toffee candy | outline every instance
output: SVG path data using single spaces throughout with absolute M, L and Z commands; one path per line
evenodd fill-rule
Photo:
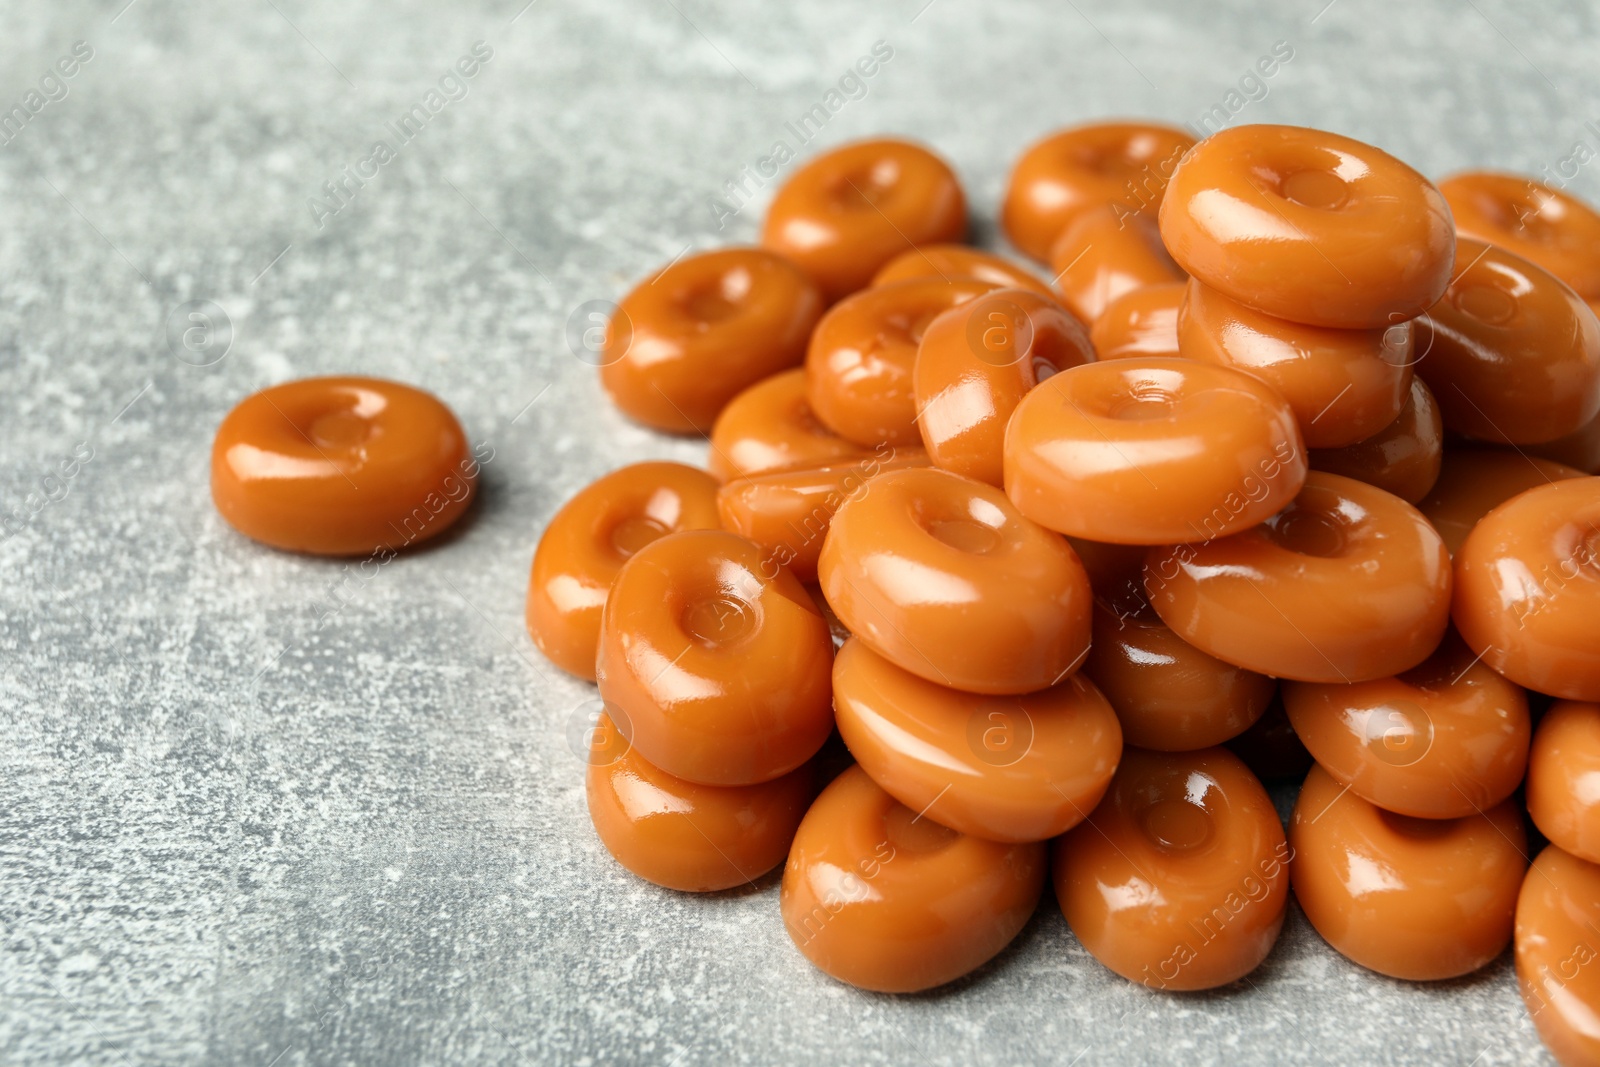
M 1365 482 L 1391 493 L 1415 505 L 1428 494 L 1439 477 L 1444 449 L 1443 424 L 1439 409 L 1430 389 L 1420 377 L 1413 377 L 1405 406 L 1394 421 L 1371 437 L 1341 448 L 1310 449 L 1310 462 L 1313 469 L 1341 475 Z
M 1600 213 L 1576 198 L 1543 183 L 1516 175 L 1470 170 L 1440 181 L 1439 190 L 1451 207 L 1458 235 L 1503 247 L 1535 263 L 1568 284 L 1587 301 L 1600 300 Z
M 1524 830 L 1519 812 L 1510 801 L 1461 819 L 1419 819 L 1384 811 L 1346 789 L 1322 768 L 1314 766 L 1302 788 L 1290 823 L 1291 873 L 1295 896 L 1310 922 L 1333 948 L 1361 966 L 1395 978 L 1428 981 L 1457 977 L 1479 969 L 1500 954 L 1511 940 L 1516 901 L 1526 867 Z
M 1600 705 L 1560 700 L 1545 713 L 1534 736 L 1529 764 L 1526 797 L 1528 812 L 1540 832 L 1565 851 L 1592 863 L 1600 861 L 1600 797 L 1595 788 L 1600 782 Z
M 1025 289 L 1054 300 L 1056 295 L 1047 284 L 1025 269 L 1000 256 L 963 245 L 947 244 L 923 245 L 907 251 L 884 265 L 872 279 L 873 287 L 920 278 L 937 278 L 948 281 L 958 278 L 974 278 L 1006 289 Z
M 1084 209 L 1067 225 L 1051 247 L 1049 260 L 1055 283 L 1068 309 L 1086 322 L 1095 323 L 1111 302 L 1139 289 L 1185 280 L 1186 275 L 1165 250 L 1153 214 L 1147 213 L 1124 217 L 1126 209 L 1119 204 Z
M 1515 921 L 1515 961 L 1521 995 L 1539 1034 L 1559 1063 L 1573 1067 L 1600 1063 L 1600 966 L 1600 871 L 1600 867 L 1568 854 L 1551 844 L 1535 859 L 1524 880 L 1518 900 Z
M 1583 472 L 1559 463 L 1512 451 L 1505 451 L 1483 447 L 1451 447 L 1444 450 L 1438 479 L 1417 506 L 1441 535 L 1452 555 L 1456 554 L 1471 531 L 1482 518 L 1501 504 L 1525 491 L 1566 479 L 1584 477 Z
M 973 971 L 1000 952 L 1018 934 L 1035 909 L 1045 878 L 1045 847 L 1039 843 L 1005 844 L 963 835 L 922 817 L 896 801 L 855 765 L 841 774 L 817 798 L 797 831 L 781 883 L 780 908 L 786 930 L 797 947 L 818 969 L 838 980 L 872 991 L 903 993 L 935 988 Z
M 1128 292 L 1108 303 L 1102 313 L 1093 321 L 1090 337 L 1098 360 L 1149 357 L 1178 357 L 1177 322 L 1179 311 L 1188 286 L 1187 280 L 1150 285 Z
M 864 459 L 871 451 L 837 436 L 817 419 L 806 398 L 806 374 L 801 367 L 773 375 L 742 391 L 729 403 L 718 418 L 711 432 L 708 466 L 713 475 L 722 481 L 774 471 Z

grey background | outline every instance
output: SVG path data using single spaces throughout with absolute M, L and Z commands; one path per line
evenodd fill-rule
M 541 524 L 573 491 L 611 467 L 650 456 L 702 459 L 704 443 L 667 440 L 623 423 L 564 338 L 568 315 L 683 251 L 755 238 L 761 201 L 718 229 L 706 201 L 881 38 L 895 56 L 826 127 L 823 144 L 886 130 L 927 139 L 965 178 L 985 237 L 1010 163 L 1029 141 L 1059 125 L 1111 114 L 1193 120 L 1281 39 L 1296 53 L 1237 119 L 1323 125 L 1385 146 L 1432 175 L 1483 163 L 1537 172 L 1596 140 L 1599 17 L 1591 6 L 1483 0 L 1436 6 L 1360 0 L 1148 5 L 957 0 L 718 6 L 705 0 L 322 3 L 301 0 L 4 2 L 0 102 L 16 102 L 81 38 L 96 54 L 0 153 L 0 504 L 15 528 L 0 551 L 0 1061 L 96 1063 L 787 1062 L 1545 1063 L 1505 959 L 1471 979 L 1417 988 L 1362 972 L 1322 946 L 1296 911 L 1268 963 L 1240 987 L 1202 996 L 1153 995 L 1099 969 L 1048 904 L 1009 951 L 977 975 L 933 996 L 878 998 L 827 981 L 794 952 L 777 919 L 777 887 L 699 898 L 662 891 L 623 874 L 594 839 L 569 738 L 593 692 L 543 663 L 521 628 L 527 567 Z M 210 435 L 227 408 L 252 390 L 293 377 L 353 370 L 433 389 L 492 450 L 480 506 L 456 537 L 342 585 L 345 564 L 266 551 L 218 519 L 206 491 Z M 373 145 L 479 39 L 495 51 L 469 88 L 319 229 L 307 201 Z M 168 316 L 188 300 L 212 300 L 232 326 L 195 352 L 168 342 Z M 1585 167 L 1572 188 L 1595 198 L 1600 167 Z M 77 446 L 94 452 L 69 480 L 58 472 Z

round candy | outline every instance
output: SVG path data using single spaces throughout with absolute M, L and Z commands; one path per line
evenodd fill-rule
M 1416 371 L 1428 381 L 1440 404 L 1446 428 L 1480 440 L 1521 445 L 1549 442 L 1579 430 L 1600 414 L 1600 325 L 1593 312 L 1569 287 L 1536 265 L 1504 249 L 1463 238 L 1456 253 L 1457 271 L 1443 297 L 1417 320 Z
M 1280 319 L 1342 329 L 1382 329 L 1419 315 L 1437 300 L 1450 280 L 1454 235 L 1450 212 L 1441 194 L 1418 172 L 1377 148 L 1331 133 L 1289 126 L 1247 125 L 1225 129 L 1200 143 L 1176 169 L 1160 211 L 1161 233 L 1173 258 L 1194 277 L 1235 300 Z
M 619 571 L 605 606 L 596 670 L 600 694 L 614 720 L 643 758 L 671 774 L 702 785 L 735 786 L 770 781 L 792 771 L 812 757 L 831 733 L 830 676 L 833 647 L 828 627 L 797 578 L 764 560 L 759 546 L 730 533 L 689 530 L 658 539 L 637 552 Z
M 710 435 L 709 470 L 722 481 L 772 471 L 858 460 L 870 455 L 869 451 L 832 433 L 815 417 L 806 398 L 806 374 L 801 367 L 772 376 L 744 390 L 725 407 Z
M 998 486 L 1002 484 L 1004 434 L 1008 420 L 1023 396 L 1044 378 L 1094 359 L 1094 352 L 1082 324 L 1052 298 L 1015 288 L 991 291 L 938 316 L 927 328 L 918 347 L 913 373 L 917 428 L 933 462 L 943 469 Z
M 1419 819 L 1382 810 L 1345 787 L 1320 766 L 1313 767 L 1299 795 L 1290 824 L 1291 874 L 1295 897 L 1312 925 L 1333 948 L 1359 965 L 1395 978 L 1425 981 L 1463 976 L 1491 962 L 1510 942 L 1517 896 L 1526 866 L 1524 828 L 1515 803 L 1507 801 L 1481 813 L 1458 819 Z
M 1090 652 L 1083 669 L 1114 707 L 1128 744 L 1159 751 L 1189 751 L 1218 745 L 1245 731 L 1265 710 L 1277 688 L 1272 679 L 1221 661 L 1182 640 L 1165 625 L 1141 594 L 1114 600 L 1096 596 Z
M 1438 646 L 1449 620 L 1451 585 L 1450 559 L 1439 536 L 1413 506 L 1377 488 L 1335 475 L 1312 471 L 1294 502 L 1263 523 L 1241 533 L 1204 543 L 1152 549 L 1145 565 L 1145 585 L 1154 608 L 1178 636 L 1225 661 L 1280 678 L 1320 682 L 1356 682 L 1385 677 L 1417 666 Z
M 250 395 L 229 412 L 217 430 L 211 457 L 211 493 L 220 515 L 241 534 L 278 549 L 330 556 L 387 555 L 444 533 L 465 513 L 475 492 L 479 465 L 454 414 L 434 396 L 405 384 L 365 377 L 326 377 L 287 382 Z
M 551 519 L 540 538 L 532 563 L 525 612 L 527 629 L 538 649 L 561 669 L 586 679 L 594 679 L 602 610 L 618 571 L 633 554 L 663 535 L 681 530 L 718 528 L 716 480 L 702 470 L 671 462 L 646 462 L 625 467 L 600 478 L 570 499 Z
M 1185 991 L 1208 989 L 1234 982 L 1253 971 L 1271 951 L 1281 929 L 1289 895 L 1287 862 L 1290 855 L 1281 823 L 1264 788 L 1238 758 L 1220 747 L 1185 753 L 1156 753 L 1128 747 L 1107 794 L 1088 820 L 1058 841 L 1052 874 L 1058 900 L 1072 931 L 1095 958 L 1121 976 L 1152 988 Z
M 1600 966 L 1600 877 L 1600 868 L 1550 845 L 1534 861 L 1523 882 L 1515 914 L 1515 962 L 1521 995 L 1540 1036 L 1560 1064 L 1589 1065 L 1600 1063 Z
M 908 250 L 884 265 L 871 280 L 874 287 L 912 279 L 933 278 L 950 281 L 960 278 L 975 278 L 1003 288 L 1029 290 L 1054 301 L 1055 295 L 1050 286 L 1027 270 L 998 255 L 959 244 L 933 244 Z
M 1058 686 L 1023 696 L 988 697 L 946 688 L 902 670 L 853 637 L 843 645 L 834 664 L 834 700 L 839 731 L 850 751 L 872 779 L 908 808 L 962 833 L 1000 842 L 1042 841 L 1065 832 L 1086 817 L 1104 795 L 1123 748 L 1116 714 L 1094 685 L 1077 673 Z
M 1191 281 L 1178 320 L 1179 345 L 1182 356 L 1245 372 L 1277 388 L 1289 402 L 1309 448 L 1337 448 L 1355 444 L 1378 433 L 1398 418 L 1407 400 L 1413 373 L 1413 330 L 1410 321 L 1376 329 L 1333 329 L 1306 325 L 1265 315 L 1197 281 Z
M 724 407 L 741 391 L 771 375 L 802 362 L 810 334 L 825 307 L 820 292 L 801 270 L 784 258 L 761 249 L 732 248 L 691 255 L 667 265 L 624 297 L 608 324 L 601 359 L 601 381 L 617 406 L 636 421 L 672 433 L 707 433 Z
M 983 694 L 1019 694 L 1057 685 L 1081 665 L 1089 645 L 1091 591 L 1085 569 L 1065 540 L 1023 517 L 998 489 L 938 469 L 913 469 L 880 474 L 869 491 L 846 502 L 835 515 L 824 545 L 818 571 L 824 593 L 844 624 L 868 646 L 907 671 L 942 685 Z
M 1310 462 L 1313 469 L 1341 475 L 1376 486 L 1414 504 L 1423 499 L 1438 479 L 1443 455 L 1443 425 L 1438 406 L 1431 392 L 1421 377 L 1412 377 L 1405 405 L 1396 419 L 1373 436 L 1343 448 L 1310 449 Z
M 1600 702 L 1600 478 L 1586 477 L 1559 481 L 1526 492 L 1499 506 L 1473 528 L 1455 558 L 1454 622 L 1464 638 L 1489 666 L 1519 684 L 1552 696 Z
M 1534 263 L 1567 283 L 1586 300 L 1600 300 L 1600 214 L 1581 200 L 1539 181 L 1515 175 L 1470 170 L 1439 182 L 1439 190 L 1451 207 L 1458 235 L 1500 246 Z
M 1526 798 L 1528 813 L 1542 834 L 1564 850 L 1590 862 L 1600 862 L 1600 795 L 1595 786 L 1600 783 L 1600 704 L 1560 701 L 1551 706 L 1539 723 L 1528 764 Z
M 1520 688 L 1491 671 L 1453 634 L 1421 665 L 1394 677 L 1352 684 L 1284 683 L 1282 698 L 1295 731 L 1320 765 L 1358 795 L 1386 810 L 1422 818 L 1455 819 L 1485 810 L 1508 798 L 1521 782 L 1528 760 L 1530 725 L 1527 698 Z
M 1444 450 L 1439 477 L 1417 506 L 1441 535 L 1453 556 L 1474 526 L 1494 508 L 1524 491 L 1565 479 L 1584 477 L 1583 472 L 1558 463 L 1510 451 L 1487 448 L 1452 447 Z
M 1031 917 L 1043 887 L 1046 849 L 1039 843 L 998 843 L 964 835 L 944 827 L 898 803 L 857 766 L 844 771 L 818 796 L 797 831 L 781 883 L 780 908 L 788 935 L 812 964 L 835 979 L 872 991 L 903 993 L 935 988 L 975 970 L 1005 948 Z
M 1188 286 L 1185 280 L 1150 285 L 1128 292 L 1109 302 L 1093 323 L 1090 334 L 1097 360 L 1148 357 L 1175 357 L 1179 355 L 1177 332 L 1178 313 Z
M 1268 386 L 1237 371 L 1179 359 L 1146 358 L 1087 364 L 1051 377 L 1022 400 L 1009 423 L 1004 446 L 1004 485 L 1022 513 L 1046 527 L 1077 537 L 1111 543 L 1164 544 L 1223 536 L 1259 524 L 1290 501 L 1300 489 L 1306 472 L 1306 454 L 1293 415 L 1283 398 Z
M 966 203 L 960 183 L 947 163 L 923 146 L 895 140 L 868 140 L 845 145 L 822 154 L 800 168 L 777 190 L 763 225 L 762 244 L 792 260 L 817 281 L 830 303 L 867 286 L 880 268 L 907 250 L 926 244 L 961 241 L 967 230 Z
M 753 541 L 762 548 L 765 559 L 790 571 L 803 582 L 815 582 L 822 546 L 834 514 L 845 501 L 866 492 L 871 479 L 886 471 L 930 465 L 926 452 L 919 448 L 892 449 L 884 445 L 875 453 L 853 461 L 765 473 L 728 482 L 717 492 L 717 507 L 723 528 Z
M 842 300 L 825 315 L 813 334 L 806 359 L 809 405 L 824 425 L 847 440 L 867 448 L 886 442 L 893 445 L 919 444 L 912 370 L 925 329 L 938 315 L 994 289 L 990 283 L 969 278 L 947 281 L 922 278 L 869 289 Z
M 1151 286 L 1185 280 L 1185 275 L 1164 248 L 1153 212 L 1125 216 L 1126 210 L 1122 204 L 1114 203 L 1085 209 L 1076 215 L 1051 246 L 1049 261 L 1056 284 L 1067 307 L 1086 322 L 1095 323 L 1111 302 L 1126 294 Z
M 1167 184 L 1184 153 L 1196 143 L 1185 131 L 1166 126 L 1138 123 L 1105 123 L 1074 127 L 1057 132 L 1031 146 L 1016 162 L 1001 208 L 1001 226 L 1012 244 L 1037 261 L 1047 261 L 1052 244 L 1075 215 L 1084 210 L 1108 203 L 1121 206 L 1125 216 L 1156 213 Z
M 668 888 L 692 892 L 709 892 L 745 885 L 781 864 L 814 791 L 814 769 L 809 763 L 767 783 L 729 787 L 697 785 L 660 770 L 639 757 L 609 718 L 602 715 L 592 734 L 585 786 L 590 817 L 604 846 L 620 864 L 639 877 Z

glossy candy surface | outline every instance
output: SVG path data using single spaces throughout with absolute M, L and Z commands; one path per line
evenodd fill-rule
M 974 278 L 1002 288 L 1026 289 L 1053 300 L 1057 298 L 1048 284 L 1029 271 L 998 255 L 967 246 L 955 244 L 928 244 L 906 251 L 883 266 L 872 279 L 873 287 L 920 278 L 936 278 L 947 281 L 963 278 Z
M 1566 479 L 1532 489 L 1497 507 L 1471 531 L 1456 556 L 1453 618 L 1458 631 L 1489 666 L 1517 683 L 1543 693 L 1574 700 L 1600 701 L 1600 477 Z
M 1098 360 L 1146 357 L 1175 357 L 1179 355 L 1177 332 L 1178 313 L 1188 286 L 1186 280 L 1151 285 L 1128 292 L 1110 302 L 1091 326 L 1091 340 Z
M 1289 895 L 1288 850 L 1281 823 L 1264 788 L 1238 758 L 1221 748 L 1184 753 L 1157 753 L 1128 748 L 1107 795 L 1088 820 L 1060 840 L 1055 849 L 1053 879 L 1059 904 L 1075 935 L 1100 962 L 1122 976 L 1152 988 L 1179 991 L 1206 989 L 1228 984 L 1252 972 L 1270 952 L 1280 932 Z
M 777 191 L 763 224 L 762 245 L 790 259 L 815 280 L 830 303 L 867 286 L 883 265 L 918 245 L 960 241 L 967 231 L 966 200 L 957 177 L 946 162 L 924 147 L 904 141 L 884 139 L 853 142 L 823 153 L 798 169 Z
M 211 453 L 210 487 L 213 501 L 226 522 L 246 536 L 276 548 L 319 555 L 344 556 L 387 554 L 441 535 L 465 513 L 474 494 L 480 467 L 454 414 L 434 396 L 405 384 L 366 377 L 327 377 L 292 381 L 252 394 L 231 410 L 218 427 Z
M 1222 536 L 1257 525 L 1290 501 L 1300 489 L 1306 472 L 1305 449 L 1289 407 L 1275 390 L 1240 372 L 1180 359 L 1141 358 L 1087 364 L 1052 376 L 1022 399 L 1008 425 L 1004 449 L 1004 483 L 1009 496 L 1032 520 L 1071 536 L 1112 543 L 1160 544 Z
M 1124 205 L 1116 203 L 1085 208 L 1074 216 L 1051 247 L 1049 258 L 1052 276 L 1064 302 L 1083 322 L 1096 322 L 1110 303 L 1121 297 L 1148 287 L 1182 281 L 1187 277 L 1164 248 L 1153 211 L 1130 215 Z
M 609 320 L 600 358 L 602 383 L 618 407 L 634 419 L 657 429 L 677 433 L 709 433 L 721 410 L 744 389 L 803 360 L 808 338 L 824 307 L 822 295 L 801 270 L 782 257 L 758 248 L 732 248 L 689 255 L 668 265 L 627 294 Z
M 1399 676 L 1352 684 L 1284 683 L 1283 701 L 1298 736 L 1325 770 L 1357 795 L 1389 811 L 1425 818 L 1458 818 L 1491 808 L 1513 794 L 1527 766 L 1531 727 L 1526 696 L 1521 689 L 1490 670 L 1452 633 L 1426 661 Z
M 1031 258 L 1043 262 L 1049 258 L 1050 249 L 1068 223 L 1081 211 L 1108 203 L 1120 204 L 1126 214 L 1153 214 L 1158 210 L 1167 184 L 1184 153 L 1196 143 L 1190 134 L 1172 127 L 1142 123 L 1098 123 L 1063 129 L 1030 146 L 1015 164 L 1001 208 L 1001 225 L 1010 241 Z
M 1437 403 L 1423 379 L 1413 375 L 1405 405 L 1395 420 L 1372 436 L 1342 448 L 1310 449 L 1310 462 L 1313 469 L 1341 475 L 1371 484 L 1415 505 L 1427 495 L 1439 477 L 1444 449 L 1443 423 Z
M 1600 866 L 1574 857 L 1553 844 L 1542 851 L 1528 871 L 1518 899 L 1515 922 L 1515 961 L 1520 990 L 1529 1014 L 1542 1039 L 1559 1062 L 1567 1067 L 1589 1067 L 1600 1062 L 1600 943 Z
M 1450 212 L 1440 192 L 1413 169 L 1379 149 L 1337 134 L 1291 126 L 1241 125 L 1209 136 L 1177 167 L 1160 210 L 1161 233 L 1173 258 L 1194 277 L 1241 303 L 1280 319 L 1342 329 L 1383 329 L 1419 315 L 1439 298 L 1450 278 L 1454 236 Z
M 600 478 L 570 499 L 550 520 L 540 538 L 531 569 L 525 612 L 527 630 L 541 652 L 560 668 L 579 677 L 593 680 L 602 609 L 619 569 L 636 551 L 665 534 L 690 529 L 717 529 L 718 523 L 715 501 L 717 482 L 702 470 L 671 462 L 646 462 L 625 467 Z
M 938 316 L 926 329 L 918 347 L 913 373 L 917 428 L 932 460 L 940 468 L 997 486 L 1002 485 L 1005 426 L 1024 395 L 1044 379 L 1063 370 L 1092 361 L 1095 355 L 1082 324 L 1052 298 L 1020 289 L 999 289 L 982 295 Z
M 1065 540 L 1023 517 L 998 489 L 938 469 L 891 471 L 870 482 L 870 490 L 847 502 L 836 514 L 824 544 L 818 571 L 823 591 L 844 624 L 876 652 L 913 674 L 952 688 L 987 694 L 1027 693 L 1060 683 L 1081 665 L 1089 645 L 1091 590 L 1084 568 Z
M 1178 318 L 1179 347 L 1182 356 L 1245 372 L 1278 389 L 1289 402 L 1309 448 L 1336 448 L 1354 444 L 1378 433 L 1398 418 L 1407 400 L 1413 373 L 1413 330 L 1410 322 L 1366 330 L 1334 329 L 1311 326 L 1265 315 L 1197 281 L 1191 281 Z
M 1295 501 L 1265 522 L 1244 532 L 1203 543 L 1152 549 L 1145 564 L 1145 587 L 1158 614 L 1180 637 L 1219 658 L 1276 677 L 1315 682 L 1355 682 L 1385 677 L 1419 665 L 1439 643 L 1450 617 L 1451 563 L 1440 537 L 1414 507 L 1380 489 L 1335 475 L 1312 471 Z
M 1080 822 L 1097 804 L 1107 788 L 1122 751 L 1122 736 L 1115 713 L 1096 687 L 1079 672 L 1053 688 L 1021 696 L 997 697 L 961 692 L 922 679 L 879 656 L 854 637 L 841 648 L 834 665 L 834 697 L 839 733 L 864 770 L 897 800 L 927 818 L 961 832 L 996 841 L 1041 841 L 1058 835 Z
M 1564 850 L 1591 863 L 1600 863 L 1600 704 L 1560 700 L 1545 713 L 1534 737 L 1528 769 L 1526 800 L 1530 817 L 1546 837 Z
M 737 394 L 718 418 L 711 432 L 708 465 L 710 472 L 722 481 L 766 472 L 856 460 L 870 455 L 869 450 L 845 440 L 823 426 L 812 411 L 806 396 L 806 374 L 802 367 L 773 375 Z
M 1457 245 L 1455 273 L 1443 297 L 1416 321 L 1416 372 L 1426 379 L 1438 399 L 1447 428 L 1483 441 L 1520 444 L 1547 443 L 1582 429 L 1600 413 L 1600 325 L 1593 312 L 1570 288 L 1540 267 L 1501 248 L 1462 238 Z
M 807 401 L 819 420 L 833 432 L 858 445 L 869 448 L 881 443 L 908 445 L 920 443 L 912 373 L 923 333 L 937 316 L 996 288 L 987 282 L 969 278 L 949 280 L 921 278 L 868 289 L 839 302 L 821 320 L 812 336 L 806 359 Z
M 1518 809 L 1511 801 L 1461 819 L 1421 819 L 1385 812 L 1344 787 L 1321 767 L 1313 767 L 1302 788 L 1289 827 L 1294 895 L 1311 923 L 1332 947 L 1361 966 L 1393 977 L 1419 981 L 1438 980 L 1468 974 L 1495 959 L 1511 940 L 1516 901 L 1526 867 L 1524 830 Z
M 715 891 L 745 885 L 781 864 L 814 791 L 814 768 L 808 763 L 770 782 L 744 786 L 723 787 L 698 785 L 671 775 L 648 763 L 631 747 L 610 719 L 602 715 L 592 733 L 585 791 L 591 819 L 605 847 L 627 870 L 660 886 L 691 892 Z
M 783 877 L 779 904 L 784 924 L 795 945 L 819 970 L 850 985 L 881 992 L 914 992 L 942 985 L 977 969 L 1008 945 L 1032 915 L 1044 884 L 1045 845 L 998 843 L 956 833 L 899 804 L 855 765 L 838 776 L 813 803 L 796 834 Z
M 1437 186 L 1451 208 L 1458 235 L 1506 248 L 1533 262 L 1565 282 L 1587 301 L 1600 300 L 1600 213 L 1577 198 L 1536 180 L 1517 175 L 1471 170 L 1445 179 Z
M 642 757 L 666 772 L 699 784 L 726 786 L 766 782 L 790 772 L 813 756 L 832 730 L 829 677 L 833 648 L 827 625 L 797 578 L 764 560 L 758 545 L 722 531 L 687 531 L 659 538 L 632 556 L 617 575 L 604 609 L 596 671 L 600 694 L 614 720 Z
M 1561 464 L 1512 450 L 1451 446 L 1443 451 L 1439 476 L 1433 486 L 1417 505 L 1444 540 L 1451 553 L 1455 554 L 1475 525 L 1494 508 L 1525 491 L 1562 480 L 1583 477 L 1583 472 Z

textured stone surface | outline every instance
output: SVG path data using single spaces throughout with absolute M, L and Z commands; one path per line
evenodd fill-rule
M 950 0 L 713 7 L 709 2 L 353 2 L 17 2 L 7 4 L 0 101 L 18 101 L 81 39 L 94 55 L 0 152 L 0 501 L 13 529 L 0 551 L 0 1061 L 15 1063 L 866 1062 L 1543 1063 L 1506 960 L 1467 981 L 1412 987 L 1360 972 L 1323 946 L 1296 912 L 1276 953 L 1246 984 L 1205 996 L 1158 996 L 1110 977 L 1085 955 L 1049 904 L 996 963 L 937 995 L 885 999 L 831 984 L 801 961 L 778 924 L 776 885 L 699 899 L 660 891 L 622 874 L 591 834 L 569 733 L 591 691 L 541 662 L 520 626 L 526 569 L 539 527 L 563 499 L 603 470 L 649 456 L 701 459 L 703 443 L 665 440 L 620 421 L 564 338 L 569 314 L 688 248 L 753 239 L 762 197 L 719 229 L 707 201 L 880 39 L 894 57 L 827 125 L 820 142 L 891 130 L 931 140 L 959 167 L 988 237 L 1007 166 L 1027 142 L 1056 125 L 1109 114 L 1196 118 L 1281 39 L 1295 55 L 1237 118 L 1325 125 L 1384 145 L 1430 173 L 1485 163 L 1536 171 L 1595 141 L 1597 13 L 1585 4 L 1398 5 L 1359 0 L 1153 5 Z M 492 450 L 481 505 L 459 534 L 356 580 L 338 563 L 291 557 L 252 545 L 221 524 L 205 491 L 210 436 L 223 413 L 246 392 L 290 377 L 364 370 L 438 392 Z M 410 144 L 388 129 L 480 40 L 494 55 Z M 336 214 L 307 203 L 383 138 L 395 154 Z M 193 350 L 169 343 L 169 315 L 191 299 L 220 306 L 233 336 L 190 334 Z M 1600 181 L 1586 168 L 1573 187 L 1593 198 Z

